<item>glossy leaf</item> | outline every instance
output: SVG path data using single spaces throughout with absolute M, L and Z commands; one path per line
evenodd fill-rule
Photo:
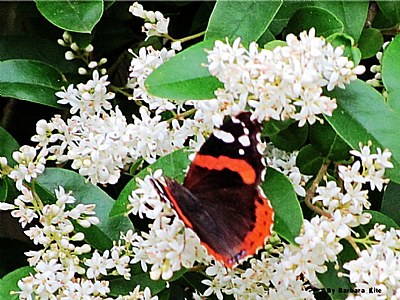
M 385 50 L 382 60 L 382 80 L 387 91 L 388 102 L 389 106 L 395 110 L 396 112 L 400 113 L 400 87 L 399 83 L 400 73 L 400 59 L 399 61 L 400 53 L 400 36 L 396 36 L 390 43 Z
M 400 7 L 398 2 L 396 1 L 376 0 L 378 1 L 376 1 L 380 9 L 384 15 L 391 23 L 396 24 L 400 23 Z
M 278 148 L 286 151 L 291 152 L 295 150 L 299 150 L 303 146 L 307 139 L 308 135 L 308 126 L 299 127 L 297 122 L 292 124 L 287 128 L 275 134 L 269 136 L 271 142 Z
M 17 141 L 2 127 L 0 125 L 0 157 L 6 157 L 7 159 L 8 165 L 12 167 L 16 163 L 12 157 L 12 153 L 17 150 L 19 149 L 19 145 Z
M 317 174 L 324 160 L 323 156 L 322 155 L 313 145 L 309 144 L 300 149 L 300 150 L 296 159 L 296 164 L 299 168 L 301 173 L 307 175 L 313 175 Z
M 66 84 L 61 73 L 56 69 L 49 65 L 39 61 L 19 59 L 14 59 L 0 62 L 0 95 L 4 97 L 10 97 L 37 103 L 58 108 L 62 108 L 63 106 L 57 103 L 58 98 L 54 94 L 60 90 L 62 86 Z
M 151 94 L 158 97 L 167 98 L 173 100 L 194 100 L 211 99 L 215 98 L 214 91 L 222 85 L 215 77 L 211 76 L 204 64 L 208 63 L 206 49 L 213 49 L 214 41 L 207 40 L 199 43 L 181 52 L 164 63 L 150 74 L 150 76 L 146 79 L 145 84 L 147 91 Z
M 156 294 L 165 289 L 166 285 L 166 282 L 162 280 L 151 280 L 149 273 L 145 273 L 140 270 L 136 274 L 132 274 L 130 279 L 128 280 L 121 278 L 110 279 L 109 281 L 110 287 L 110 291 L 109 295 L 112 296 L 127 295 L 134 290 L 137 285 L 140 285 L 142 291 L 146 286 L 150 289 L 153 295 Z M 138 266 L 133 266 L 136 267 Z
M 75 73 L 78 68 L 78 60 L 69 61 L 65 60 L 65 48 L 59 45 L 53 40 L 44 39 L 37 36 L 0 36 L 0 60 L 2 61 L 14 59 L 24 59 L 41 61 L 50 65 L 55 66 L 64 73 Z
M 283 2 L 279 10 L 275 16 L 268 29 L 270 30 L 273 35 L 278 35 L 287 25 L 292 16 L 296 13 L 296 11 L 302 8 L 306 7 L 313 6 L 315 1 L 283 1 Z
M 185 175 L 184 171 L 190 163 L 189 157 L 189 151 L 186 149 L 181 149 L 160 158 L 154 163 L 144 169 L 140 172 L 133 178 L 129 181 L 121 192 L 112 209 L 110 213 L 110 217 L 113 217 L 126 214 L 128 210 L 127 211 L 127 206 L 129 202 L 128 198 L 132 191 L 137 188 L 136 178 L 144 179 L 148 175 L 159 169 L 163 169 L 163 175 L 176 180 L 182 183 Z
M 311 126 L 310 131 L 310 141 L 313 147 L 323 154 L 327 159 L 335 161 L 347 160 L 350 156 L 349 152 L 351 149 L 347 144 L 333 129 L 329 124 L 330 123 L 321 124 L 317 122 Z
M 362 0 L 354 1 L 340 0 L 342 1 L 315 1 L 315 5 L 325 9 L 336 16 L 344 25 L 344 33 L 351 35 L 356 41 L 359 39 L 364 26 L 368 11 L 369 5 L 369 1 Z
M 360 226 L 360 228 L 364 233 L 365 237 L 369 232 L 369 231 L 373 229 L 375 224 L 382 224 L 386 226 L 386 230 L 387 230 L 391 229 L 389 228 L 400 229 L 400 227 L 393 219 L 386 215 L 380 212 L 371 210 L 366 210 L 363 212 L 369 212 L 372 216 L 372 218 L 369 223 L 368 223 L 364 225 Z
M 57 168 L 47 168 L 45 172 L 36 181 L 35 188 L 45 200 L 55 202 L 54 190 L 62 185 L 66 192 L 72 191 L 72 195 L 77 199 L 76 203 L 91 204 L 96 204 L 95 212 L 100 221 L 100 224 L 86 228 L 80 228 L 80 231 L 84 232 L 86 241 L 95 248 L 101 250 L 111 249 L 113 240 L 119 240 L 120 232 L 125 232 L 134 227 L 128 217 L 120 216 L 110 219 L 108 216 L 115 202 L 114 200 L 98 187 L 86 182 L 85 178 L 78 174 L 69 170 Z
M 301 208 L 292 184 L 287 177 L 275 169 L 267 168 L 265 180 L 262 184 L 263 190 L 267 197 L 270 201 L 275 213 L 274 227 L 273 230 L 290 243 L 295 244 L 294 240 L 300 233 L 303 222 L 303 217 Z
M 380 52 L 383 42 L 383 37 L 380 31 L 376 29 L 372 28 L 367 28 L 365 29 L 364 29 L 358 42 L 358 46 L 361 51 L 363 60 L 364 59 L 369 58 L 374 56 L 379 50 Z
M 31 267 L 25 266 L 27 267 L 22 267 L 18 269 L 17 269 L 1 278 L 0 281 L 0 299 L 15 300 L 19 299 L 19 294 L 10 295 L 11 290 L 12 291 L 16 291 L 20 290 L 17 284 L 19 280 L 20 280 L 25 277 L 29 276 L 30 273 L 34 273 L 34 271 L 32 267 Z
M 316 7 L 306 7 L 298 10 L 292 17 L 287 25 L 286 34 L 292 33 L 296 35 L 305 30 L 309 30 L 310 28 L 314 27 L 316 31 L 316 36 L 322 36 L 327 37 L 335 33 L 340 33 L 344 31 L 344 26 L 342 22 L 333 14 L 327 10 L 322 8 Z
M 69 0 L 57 1 L 35 0 L 37 7 L 40 12 L 49 22 L 58 27 L 65 30 L 74 32 L 89 33 L 93 30 L 94 26 L 98 23 L 103 13 L 103 1 L 99 0 L 81 1 L 76 1 Z
M 394 182 L 390 182 L 385 190 L 381 206 L 381 212 L 392 219 L 398 224 L 400 224 L 400 186 L 399 184 Z
M 367 146 L 368 141 L 372 141 L 374 148 L 379 147 L 383 149 L 388 148 L 392 153 L 391 161 L 394 165 L 394 169 L 387 169 L 385 175 L 395 182 L 400 182 L 400 144 L 398 141 L 398 131 L 394 128 L 400 128 L 400 115 L 392 110 L 384 101 L 383 97 L 374 88 L 360 80 L 357 80 L 346 86 L 346 89 L 335 89 L 334 91 L 327 93 L 330 97 L 336 98 L 338 107 L 333 113 L 332 117 L 327 117 L 326 119 L 340 136 L 354 149 L 359 149 L 359 142 Z
M 266 30 L 282 4 L 282 1 L 218 1 L 215 6 L 210 18 L 206 32 L 205 39 L 217 40 L 215 39 L 223 40 L 227 37 L 231 42 L 238 37 L 240 37 L 242 42 L 246 44 L 259 39 Z

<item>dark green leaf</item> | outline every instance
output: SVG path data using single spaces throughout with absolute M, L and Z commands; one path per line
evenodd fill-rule
M 134 290 L 137 285 L 140 285 L 142 291 L 146 287 L 150 288 L 153 295 L 156 294 L 165 289 L 166 285 L 166 282 L 162 280 L 152 280 L 149 275 L 149 273 L 145 273 L 141 270 L 138 272 L 134 272 L 136 271 L 131 272 L 132 276 L 129 280 L 127 280 L 121 277 L 121 278 L 109 279 L 110 287 L 110 291 L 109 295 L 111 296 L 126 295 L 130 292 Z
M 279 121 L 271 119 L 271 120 L 268 121 L 263 123 L 262 132 L 263 135 L 267 135 L 268 136 L 272 135 L 277 134 L 281 131 L 282 131 L 286 129 L 292 124 L 295 122 L 293 119 L 288 119 L 283 121 Z
M 380 31 L 376 29 L 372 28 L 367 28 L 362 31 L 362 32 L 361 36 L 358 42 L 358 46 L 362 54 L 362 58 L 364 59 L 372 57 L 381 49 L 383 42 L 383 37 Z
M 396 1 L 376 0 L 378 1 L 376 1 L 380 9 L 384 15 L 391 23 L 396 24 L 400 23 L 400 7 L 398 2 Z
M 334 161 L 339 161 L 348 159 L 350 156 L 349 152 L 351 149 L 347 144 L 334 130 L 328 123 L 321 124 L 317 122 L 311 126 L 310 131 L 310 140 L 312 145 L 316 149 L 327 158 Z
M 385 225 L 387 230 L 391 228 L 398 229 L 400 228 L 398 224 L 392 219 L 386 215 L 380 212 L 371 210 L 366 210 L 363 212 L 369 212 L 372 216 L 372 218 L 368 224 L 362 225 L 360 227 L 364 234 L 368 234 L 369 231 L 374 228 L 374 224 L 381 224 Z
M 246 44 L 258 40 L 268 27 L 281 5 L 282 1 L 218 1 L 211 15 L 205 36 L 205 39 L 217 40 L 215 39 L 224 40 L 227 36 L 231 42 L 232 41 L 239 36 L 242 42 Z
M 399 83 L 400 73 L 400 62 L 399 58 L 400 54 L 400 36 L 396 36 L 387 47 L 384 52 L 382 60 L 382 80 L 387 91 L 388 97 L 388 102 L 389 106 L 397 112 L 400 113 L 400 87 Z
M 381 212 L 392 219 L 398 224 L 400 224 L 400 186 L 399 184 L 394 182 L 390 182 L 385 190 L 381 206 Z
M 181 52 L 164 63 L 150 74 L 150 76 L 146 79 L 145 84 L 147 91 L 152 95 L 173 100 L 191 100 L 211 99 L 215 98 L 214 91 L 222 85 L 215 77 L 211 76 L 204 64 L 208 63 L 206 49 L 212 49 L 215 42 L 208 40 L 197 44 Z
M 333 116 L 326 118 L 338 134 L 354 149 L 359 149 L 359 143 L 367 144 L 370 140 L 373 144 L 372 148 L 379 147 L 383 149 L 388 148 L 393 153 L 391 161 L 394 165 L 394 169 L 387 169 L 386 174 L 390 179 L 396 182 L 400 182 L 400 144 L 397 130 L 394 128 L 400 128 L 400 121 L 399 114 L 390 109 L 388 105 L 384 103 L 383 97 L 374 88 L 360 80 L 357 80 L 346 86 L 346 89 L 335 89 L 334 91 L 327 93 L 330 97 L 336 98 L 338 107 L 333 113 Z
M 299 127 L 297 123 L 292 123 L 288 128 L 283 130 L 276 134 L 269 136 L 272 143 L 278 148 L 287 151 L 292 152 L 292 151 L 300 149 L 301 146 L 303 146 L 308 136 L 308 126 Z
M 25 59 L 41 61 L 50 65 L 55 66 L 64 73 L 76 73 L 78 68 L 77 64 L 77 60 L 71 61 L 65 60 L 65 48 L 59 45 L 53 40 L 44 39 L 37 36 L 29 37 L 31 36 L 0 36 L 0 60 L 2 61 L 14 59 Z
M 341 1 L 316 1 L 315 5 L 319 7 L 324 8 L 336 16 L 344 25 L 344 32 L 350 35 L 357 41 L 361 34 L 368 12 L 369 2 L 364 0 L 350 1 L 343 0 Z
M 129 202 L 128 198 L 132 191 L 137 188 L 136 178 L 143 179 L 147 175 L 152 174 L 155 170 L 159 169 L 163 169 L 163 175 L 175 179 L 180 182 L 183 182 L 185 172 L 184 171 L 190 163 L 189 157 L 189 152 L 185 149 L 180 149 L 163 157 L 159 158 L 156 162 L 151 165 L 147 167 L 137 174 L 134 178 L 130 180 L 121 192 L 112 209 L 110 213 L 110 217 L 119 216 L 127 213 L 127 206 Z
M 47 168 L 45 172 L 38 178 L 35 185 L 36 189 L 39 187 L 47 192 L 47 195 L 42 193 L 46 199 L 49 194 L 53 195 L 55 189 L 62 185 L 66 192 L 72 191 L 72 195 L 77 199 L 76 204 L 82 203 L 85 204 L 96 204 L 95 212 L 100 221 L 100 224 L 86 228 L 80 228 L 85 234 L 86 241 L 91 244 L 95 249 L 104 250 L 111 248 L 113 240 L 119 240 L 120 232 L 124 232 L 134 228 L 128 217 L 120 216 L 111 219 L 108 217 L 115 201 L 111 198 L 102 190 L 98 187 L 86 182 L 85 178 L 78 174 L 72 171 L 58 168 Z M 53 201 L 56 200 L 54 196 Z
M 99 0 L 81 1 L 70 1 L 72 0 L 58 1 L 35 0 L 38 9 L 45 18 L 51 23 L 60 28 L 68 31 L 86 33 L 90 33 L 101 17 L 103 13 L 103 1 Z
M 296 195 L 292 184 L 285 175 L 274 169 L 268 167 L 264 183 L 262 185 L 263 190 L 267 197 L 270 201 L 275 213 L 274 228 L 272 229 L 289 242 L 293 244 L 296 242 L 294 240 L 300 233 L 303 221 L 303 217 L 300 205 Z
M 272 22 L 271 23 L 268 29 L 270 30 L 273 35 L 278 35 L 286 26 L 290 19 L 295 13 L 298 10 L 305 7 L 312 6 L 314 5 L 314 1 L 284 1 Z
M 0 157 L 6 157 L 8 162 L 8 165 L 12 167 L 16 163 L 12 157 L 12 153 L 17 150 L 19 149 L 19 145 L 17 141 L 2 127 L 0 125 Z
M 59 108 L 63 108 L 63 106 L 57 103 L 58 98 L 54 95 L 66 83 L 63 79 L 63 75 L 58 70 L 51 66 L 42 62 L 38 61 L 20 59 L 1 61 L 0 64 L 0 95 L 4 97 L 10 97 L 42 104 L 48 106 Z
M 309 30 L 310 28 L 314 27 L 316 31 L 316 36 L 322 36 L 327 37 L 335 33 L 340 33 L 344 31 L 344 26 L 342 22 L 333 14 L 327 10 L 322 8 L 316 7 L 307 7 L 298 10 L 292 17 L 289 22 L 285 31 L 287 34 L 292 33 L 296 35 L 305 30 Z
M 299 168 L 301 173 L 304 174 L 309 175 L 313 175 L 317 174 L 324 160 L 324 159 L 319 151 L 314 147 L 310 144 L 309 144 L 300 149 L 300 150 L 296 159 L 296 164 Z
M 261 47 L 266 44 L 270 42 L 275 40 L 275 38 L 273 34 L 267 29 L 257 41 L 257 44 Z
M 15 300 L 19 299 L 19 298 L 18 294 L 10 295 L 10 292 L 14 291 L 18 291 L 21 289 L 19 289 L 17 284 L 19 280 L 25 277 L 29 276 L 30 273 L 34 273 L 34 271 L 32 267 L 22 267 L 10 273 L 3 277 L 0 281 L 0 299 Z

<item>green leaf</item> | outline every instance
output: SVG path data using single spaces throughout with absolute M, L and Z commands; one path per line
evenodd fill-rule
M 2 127 L 0 125 L 0 157 L 6 157 L 8 162 L 8 165 L 12 167 L 16 164 L 16 163 L 12 157 L 12 153 L 17 150 L 19 149 L 19 145 L 17 141 Z
M 145 84 L 147 91 L 151 94 L 158 97 L 167 98 L 173 100 L 192 100 L 211 99 L 215 98 L 214 91 L 222 85 L 215 77 L 211 76 L 204 64 L 208 63 L 206 49 L 213 49 L 214 41 L 207 40 L 199 43 L 181 52 L 164 63 L 150 74 L 150 76 L 146 79 Z
M 10 292 L 14 291 L 18 291 L 20 290 L 17 284 L 19 280 L 30 275 L 30 273 L 34 273 L 34 271 L 32 267 L 25 266 L 27 267 L 22 267 L 18 269 L 17 269 L 3 277 L 0 281 L 0 299 L 15 300 L 19 299 L 19 294 L 10 295 Z
M 394 182 L 390 182 L 385 190 L 381 206 L 381 212 L 392 219 L 398 224 L 400 224 L 400 186 L 399 184 Z
M 314 1 L 284 1 L 281 6 L 275 17 L 271 23 L 268 29 L 270 30 L 273 35 L 278 35 L 287 25 L 290 19 L 296 12 L 298 10 L 305 7 L 312 6 L 314 5 Z
M 369 1 L 361 0 L 355 1 L 351 1 L 344 0 L 340 1 L 315 1 L 315 5 L 319 7 L 327 10 L 336 16 L 344 25 L 344 33 L 346 33 L 353 37 L 357 41 L 360 37 L 362 29 L 363 30 L 368 11 L 369 5 Z
M 296 165 L 298 166 L 301 173 L 307 175 L 316 175 L 318 172 L 324 160 L 324 159 L 321 154 L 313 145 L 309 144 L 300 149 L 300 150 L 296 159 Z
M 295 244 L 294 240 L 300 233 L 303 222 L 303 217 L 301 208 L 292 184 L 285 175 L 276 170 L 271 168 L 267 168 L 267 172 L 265 177 L 265 181 L 261 185 L 264 192 L 270 201 L 275 213 L 274 227 L 273 230 L 290 243 Z
M 387 169 L 385 175 L 394 181 L 400 183 L 400 146 L 398 132 L 393 128 L 400 128 L 400 115 L 392 110 L 384 101 L 383 96 L 372 87 L 359 79 L 346 86 L 346 89 L 336 89 L 326 94 L 337 99 L 337 108 L 333 113 L 332 117 L 326 117 L 326 119 L 343 140 L 347 142 L 353 149 L 359 149 L 359 142 L 367 146 L 368 141 L 372 141 L 372 148 L 379 147 L 383 149 L 388 148 L 392 153 L 391 161 L 394 165 L 394 169 Z
M 301 146 L 303 146 L 307 139 L 308 135 L 308 126 L 299 127 L 297 122 L 292 124 L 288 128 L 283 130 L 276 134 L 269 136 L 271 142 L 278 148 L 290 152 L 300 149 Z
M 292 119 L 289 119 L 281 121 L 271 119 L 266 122 L 263 123 L 262 130 L 262 134 L 265 135 L 270 136 L 276 134 L 280 133 L 278 132 L 285 130 L 292 124 L 296 122 Z
M 37 8 L 44 17 L 51 23 L 60 28 L 68 31 L 86 33 L 90 33 L 98 22 L 103 14 L 103 1 L 99 0 L 81 1 L 73 1 L 69 0 L 57 1 L 35 0 Z
M 382 62 L 382 80 L 387 92 L 388 103 L 391 108 L 400 113 L 400 87 L 399 83 L 400 73 L 400 62 L 399 58 L 400 54 L 400 36 L 396 36 L 390 43 L 385 50 L 383 55 Z
M 361 51 L 363 60 L 364 59 L 369 58 L 374 56 L 381 48 L 384 40 L 382 35 L 380 31 L 376 29 L 372 28 L 367 28 L 362 31 L 362 32 L 361 36 L 358 42 L 358 46 Z
M 271 50 L 272 50 L 279 46 L 282 47 L 288 46 L 286 45 L 288 44 L 284 41 L 278 40 L 275 40 L 271 41 L 266 44 L 265 43 L 264 49 Z
M 389 22 L 393 22 L 391 23 L 396 24 L 400 23 L 400 7 L 398 2 L 396 1 L 376 0 L 378 1 L 376 1 L 380 9 Z
M 115 201 L 111 198 L 102 190 L 98 187 L 86 182 L 85 178 L 73 171 L 57 168 L 46 168 L 45 172 L 38 178 L 35 184 L 35 188 L 41 197 L 48 198 L 51 194 L 53 204 L 56 200 L 54 192 L 61 184 L 67 192 L 72 191 L 72 195 L 77 199 L 76 204 L 82 203 L 85 204 L 96 204 L 95 212 L 101 223 L 87 228 L 79 228 L 85 235 L 86 241 L 95 248 L 102 251 L 111 248 L 113 240 L 119 240 L 120 236 L 120 232 L 125 232 L 134 227 L 128 217 L 120 216 L 111 219 L 108 217 Z
M 171 153 L 160 158 L 154 163 L 144 169 L 128 182 L 121 192 L 112 209 L 110 213 L 110 217 L 120 216 L 126 214 L 128 210 L 127 206 L 129 202 L 128 198 L 132 191 L 137 188 L 136 178 L 144 179 L 146 175 L 152 174 L 155 170 L 159 169 L 163 169 L 163 175 L 176 180 L 182 183 L 185 175 L 184 171 L 190 163 L 189 157 L 189 151 L 186 149 L 181 149 Z
M 64 73 L 72 73 L 76 74 L 78 67 L 78 60 L 69 61 L 65 60 L 65 48 L 59 45 L 53 40 L 49 40 L 35 36 L 0 36 L 0 61 L 15 59 L 24 59 L 41 61 L 50 65 L 55 66 Z
M 311 126 L 310 131 L 310 141 L 313 147 L 323 154 L 327 159 L 335 161 L 347 160 L 350 156 L 349 152 L 351 149 L 347 144 L 334 130 L 328 123 L 321 124 L 318 122 Z
M 242 43 L 247 44 L 253 41 L 257 41 L 262 35 L 268 27 L 279 9 L 282 3 L 281 1 L 218 1 L 215 6 L 210 18 L 204 39 L 214 39 L 224 40 L 227 36 L 231 42 L 238 37 L 240 37 Z
M 63 108 L 63 106 L 57 103 L 58 98 L 54 94 L 60 90 L 62 86 L 66 84 L 61 73 L 53 67 L 45 63 L 38 61 L 19 59 L 14 59 L 0 62 L 0 95 L 4 97 L 10 97 L 37 103 L 58 108 Z
M 373 229 L 375 224 L 381 224 L 386 225 L 387 230 L 391 228 L 398 229 L 400 228 L 398 224 L 392 219 L 388 216 L 380 212 L 371 210 L 364 210 L 364 212 L 369 212 L 372 216 L 372 218 L 369 223 L 360 226 L 360 229 L 367 235 L 370 230 Z
M 292 33 L 296 35 L 305 30 L 309 30 L 310 28 L 314 27 L 316 31 L 316 36 L 322 36 L 327 37 L 335 33 L 340 33 L 344 31 L 344 26 L 342 22 L 333 14 L 327 10 L 322 8 L 316 7 L 306 7 L 298 10 L 292 17 L 287 25 L 286 34 Z
M 166 285 L 166 282 L 162 280 L 152 280 L 149 275 L 149 273 L 142 273 L 140 274 L 132 275 L 128 281 L 123 278 L 111 279 L 109 281 L 110 287 L 110 291 L 109 295 L 112 296 L 127 295 L 134 290 L 137 285 L 140 285 L 142 291 L 146 287 L 150 288 L 152 295 L 156 294 L 165 289 Z

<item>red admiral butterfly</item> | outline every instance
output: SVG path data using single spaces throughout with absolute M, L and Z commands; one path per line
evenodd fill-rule
M 225 123 L 211 135 L 201 148 L 192 162 L 183 184 L 182 185 L 171 179 L 165 177 L 165 185 L 156 179 L 152 181 L 162 199 L 170 202 L 185 225 L 193 229 L 210 254 L 230 268 L 246 257 L 254 255 L 264 244 L 266 239 L 270 236 L 273 224 L 274 212 L 269 201 L 263 193 L 259 185 L 265 173 L 265 166 L 259 147 L 261 125 L 256 121 L 252 121 L 249 112 L 242 112 Z

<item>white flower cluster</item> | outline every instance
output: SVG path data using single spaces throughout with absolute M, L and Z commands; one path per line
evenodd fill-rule
M 272 143 L 267 143 L 266 146 L 265 156 L 266 156 L 267 165 L 279 171 L 288 177 L 292 184 L 297 195 L 303 197 L 307 194 L 304 188 L 305 185 L 311 177 L 306 175 L 301 174 L 300 170 L 296 165 L 296 160 L 298 153 L 298 151 L 291 152 L 289 153 L 274 147 Z
M 0 210 L 12 210 L 11 215 L 18 218 L 23 228 L 34 220 L 38 219 L 38 225 L 33 225 L 24 232 L 35 244 L 44 247 L 36 251 L 32 250 L 26 253 L 29 263 L 34 269 L 34 273 L 24 278 L 18 282 L 19 291 L 12 292 L 18 294 L 20 299 L 99 299 L 113 299 L 106 296 L 110 291 L 108 280 L 100 279 L 105 276 L 122 276 L 128 281 L 131 275 L 129 266 L 132 254 L 131 244 L 127 242 L 126 236 L 122 235 L 121 240 L 125 240 L 125 245 L 121 245 L 121 241 L 115 244 L 110 250 L 106 250 L 101 254 L 96 250 L 89 256 L 92 251 L 90 245 L 84 243 L 85 235 L 81 232 L 75 232 L 73 221 L 85 228 L 99 224 L 99 219 L 94 215 L 95 204 L 76 204 L 76 200 L 70 193 L 66 193 L 62 186 L 55 190 L 57 200 L 55 204 L 44 205 L 29 189 L 22 187 L 22 195 L 18 196 L 14 204 L 0 203 Z M 152 297 L 148 288 L 141 292 L 138 285 L 133 292 L 126 296 L 121 296 L 117 299 L 155 300 L 159 297 Z
M 24 181 L 30 183 L 32 179 L 34 179 L 44 172 L 45 168 L 46 161 L 45 156 L 47 153 L 46 149 L 39 152 L 38 154 L 36 149 L 29 146 L 25 145 L 20 147 L 19 151 L 14 151 L 12 155 L 13 159 L 18 163 L 13 169 L 13 170 L 9 172 L 8 176 L 16 182 L 16 187 L 20 192 L 23 188 Z M 8 163 L 6 157 L 1 157 L 1 162 L 2 168 L 8 167 Z
M 147 39 L 152 36 L 160 36 L 162 37 L 168 34 L 168 27 L 170 19 L 164 17 L 162 13 L 158 11 L 154 12 L 155 11 L 148 11 L 144 10 L 142 5 L 136 2 L 129 8 L 129 12 L 136 16 L 145 20 L 145 23 L 141 30 L 146 33 Z
M 356 75 L 364 72 L 365 68 L 361 66 L 355 67 L 353 62 L 343 55 L 344 49 L 340 47 L 335 48 L 321 37 L 315 37 L 315 31 L 312 27 L 308 33 L 304 32 L 300 34 L 300 39 L 290 33 L 286 38 L 287 46 L 278 46 L 272 50 L 260 49 L 256 43 L 251 43 L 247 51 L 240 43 L 240 39 L 236 39 L 232 44 L 216 41 L 213 49 L 208 52 L 208 68 L 211 74 L 215 76 L 224 84 L 224 88 L 217 91 L 216 96 L 223 103 L 225 108 L 233 111 L 244 110 L 247 104 L 254 110 L 253 114 L 261 121 L 271 119 L 282 120 L 291 118 L 299 121 L 299 126 L 303 126 L 307 122 L 312 124 L 319 119 L 318 115 L 323 114 L 330 116 L 336 107 L 336 100 L 322 95 L 322 88 L 326 87 L 328 91 L 337 86 L 343 88 L 351 81 L 356 79 Z
M 98 62 L 90 59 L 90 53 L 93 53 L 94 48 L 92 44 L 87 45 L 85 48 L 80 48 L 78 44 L 73 41 L 71 34 L 66 31 L 63 34 L 62 39 L 57 40 L 58 44 L 64 47 L 71 49 L 71 50 L 66 51 L 65 55 L 65 59 L 67 60 L 80 59 L 87 65 L 88 69 L 87 69 L 81 67 L 77 70 L 80 75 L 84 75 L 88 74 L 88 70 L 92 70 L 97 69 L 103 65 L 107 62 L 107 58 L 101 58 Z M 106 69 L 104 68 L 99 69 L 101 74 L 106 74 Z
M 150 109 L 157 114 L 163 111 L 170 111 L 176 109 L 176 105 L 168 99 L 155 97 L 147 93 L 144 83 L 146 79 L 156 68 L 175 55 L 175 49 L 167 50 L 165 47 L 160 50 L 156 50 L 151 46 L 143 47 L 139 49 L 138 56 L 132 50 L 131 53 L 134 56 L 131 62 L 128 86 L 133 89 L 133 96 L 129 99 L 137 100 L 141 100 L 148 104 Z
M 360 151 L 352 151 L 353 155 L 360 158 L 361 166 L 357 161 L 350 167 L 339 166 L 340 177 L 344 183 L 344 194 L 334 181 L 327 182 L 326 187 L 318 187 L 313 202 L 321 204 L 330 216 L 315 216 L 310 221 L 304 220 L 302 233 L 295 240 L 298 245 L 283 244 L 284 248 L 277 257 L 270 256 L 266 253 L 262 253 L 261 259 L 250 259 L 251 267 L 244 270 L 240 269 L 228 270 L 217 263 L 206 270 L 211 279 L 202 282 L 209 287 L 204 293 L 204 297 L 215 293 L 218 299 L 222 299 L 224 294 L 233 295 L 235 299 L 274 299 L 279 296 L 283 299 L 314 299 L 312 292 L 307 290 L 307 286 L 322 287 L 316 274 L 326 272 L 325 262 L 337 262 L 337 255 L 344 249 L 339 240 L 351 237 L 353 227 L 370 222 L 371 215 L 362 211 L 369 207 L 368 192 L 361 189 L 361 183 L 368 183 L 373 187 L 380 189 L 385 181 L 382 177 L 385 169 L 394 166 L 387 160 L 392 156 L 390 152 L 377 149 L 376 154 L 370 154 L 370 145 L 366 146 L 360 145 Z M 380 269 L 370 275 L 373 280 L 369 281 L 360 275 L 360 264 L 365 263 L 371 265 L 373 261 L 370 250 L 363 250 L 364 255 L 354 262 L 345 265 L 350 272 L 350 279 L 353 283 L 358 282 L 361 287 L 378 286 L 390 281 L 385 290 L 390 289 L 399 289 L 400 273 L 393 273 L 398 267 L 398 262 L 393 266 L 390 262 L 397 260 L 399 247 L 399 231 L 390 230 L 391 235 L 375 231 L 376 240 L 392 249 L 384 255 L 382 250 L 378 256 Z M 381 277 L 377 276 L 383 268 L 385 272 Z
M 372 245 L 361 251 L 359 258 L 344 264 L 343 268 L 349 271 L 349 274 L 345 274 L 349 279 L 351 283 L 355 284 L 355 289 L 360 292 L 348 298 L 349 299 L 359 300 L 368 298 L 371 299 L 398 299 L 400 296 L 400 230 L 391 229 L 385 232 L 385 225 L 374 224 L 376 225 L 370 232 L 368 236 L 373 239 Z
M 181 269 L 182 267 L 189 268 L 193 267 L 196 262 L 203 262 L 210 259 L 196 234 L 190 229 L 185 227 L 183 223 L 173 212 L 173 211 L 167 203 L 161 201 L 150 180 L 150 176 L 146 176 L 144 180 L 138 179 L 139 188 L 133 191 L 129 198 L 130 203 L 129 208 L 132 213 L 141 217 L 146 217 L 154 220 L 150 226 L 148 232 L 134 233 L 129 240 L 132 245 L 133 256 L 132 263 L 140 262 L 143 270 L 147 272 L 147 265 L 151 265 L 150 276 L 154 281 L 160 278 L 167 280 L 171 278 L 173 273 Z
M 183 134 L 177 134 L 167 121 L 162 121 L 160 115 L 151 116 L 149 110 L 143 106 L 139 109 L 140 117 L 133 116 L 134 120 L 133 124 L 128 124 L 121 111 L 116 107 L 114 111 L 109 101 L 114 98 L 114 94 L 107 92 L 108 81 L 106 76 L 100 77 L 97 71 L 93 71 L 93 79 L 84 84 L 79 84 L 76 88 L 71 84 L 66 91 L 57 93 L 58 97 L 63 98 L 58 102 L 71 105 L 71 113 L 76 114 L 65 122 L 59 115 L 54 116 L 50 122 L 43 120 L 37 122 L 36 130 L 37 134 L 31 138 L 49 155 L 47 159 L 52 159 L 59 163 L 63 163 L 67 161 L 72 161 L 72 168 L 79 170 L 80 174 L 87 177 L 94 184 L 115 184 L 120 177 L 121 170 L 127 165 L 141 158 L 150 163 L 154 162 L 157 156 L 165 155 L 178 148 L 182 148 L 187 135 Z M 177 121 L 173 122 L 171 126 L 179 128 Z

